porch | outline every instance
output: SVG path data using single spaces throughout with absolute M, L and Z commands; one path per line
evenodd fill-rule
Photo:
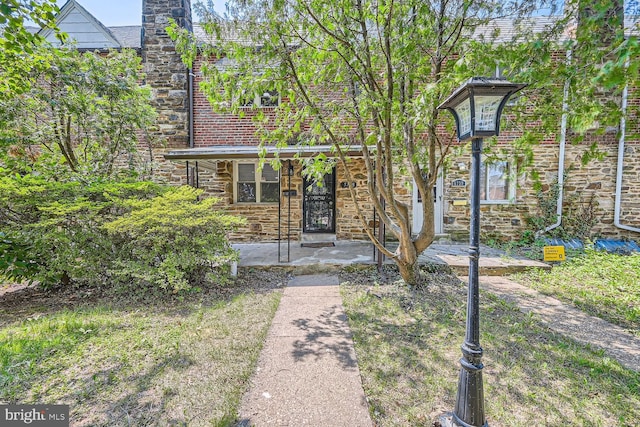
M 322 272 L 349 266 L 360 266 L 375 265 L 377 261 L 375 248 L 371 243 L 364 241 L 343 241 L 339 240 L 325 245 L 303 246 L 296 242 L 266 243 L 236 243 L 232 246 L 239 251 L 240 255 L 239 267 L 276 267 L 296 269 L 297 272 Z M 497 276 L 509 274 L 532 268 L 550 269 L 549 265 L 544 263 L 527 259 L 509 257 L 503 251 L 482 245 L 480 252 L 480 274 Z M 419 258 L 419 264 L 434 263 L 444 265 L 449 265 L 454 273 L 463 276 L 468 274 L 468 245 L 454 242 L 433 243 Z M 388 247 L 393 249 L 394 243 L 389 243 Z M 391 260 L 387 259 L 383 262 L 393 264 Z

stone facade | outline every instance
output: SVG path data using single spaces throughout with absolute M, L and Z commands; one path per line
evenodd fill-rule
M 603 142 L 598 146 L 603 155 L 601 159 L 593 159 L 583 166 L 582 159 L 589 147 L 587 143 L 567 144 L 565 156 L 565 176 L 563 212 L 563 220 L 591 220 L 587 218 L 580 219 L 580 211 L 589 211 L 588 206 L 594 206 L 592 211 L 594 223 L 589 238 L 615 238 L 638 239 L 638 233 L 623 230 L 614 226 L 614 209 L 616 182 L 618 143 Z M 521 238 L 527 229 L 527 217 L 541 215 L 535 188 L 534 171 L 539 174 L 539 184 L 544 194 L 557 182 L 559 149 L 558 144 L 544 144 L 534 148 L 534 165 L 517 171 L 515 198 L 508 203 L 482 203 L 481 208 L 481 228 L 484 239 L 512 240 Z M 470 185 L 463 187 L 454 187 L 450 184 L 458 178 L 469 182 L 470 157 L 470 156 L 453 159 L 452 166 L 445 173 L 445 205 L 444 222 L 445 232 L 459 239 L 468 237 L 470 210 L 469 205 L 454 205 L 454 200 L 469 200 Z M 620 223 L 640 229 L 640 140 L 626 140 L 621 203 Z
M 193 114 L 193 135 L 189 133 L 189 86 L 188 71 L 181 61 L 164 29 L 170 16 L 185 28 L 191 28 L 190 2 L 186 0 L 144 0 L 143 5 L 143 59 L 148 83 L 153 89 L 155 107 L 159 114 L 157 126 L 151 132 L 151 139 L 165 141 L 167 147 L 153 151 L 157 163 L 156 176 L 170 183 L 198 185 L 208 195 L 219 197 L 223 208 L 247 219 L 247 225 L 231 236 L 235 240 L 249 241 L 286 239 L 287 235 L 294 241 L 301 239 L 303 215 L 303 182 L 300 163 L 294 161 L 294 176 L 281 176 L 280 203 L 233 203 L 233 160 L 182 163 L 165 161 L 162 156 L 164 152 L 177 148 L 239 145 L 254 146 L 260 143 L 252 117 L 257 112 L 247 108 L 243 117 L 213 111 L 205 96 L 197 87 L 201 79 L 198 60 L 194 65 Z M 595 220 L 589 236 L 638 239 L 638 233 L 622 230 L 613 225 L 618 139 L 616 131 L 598 135 L 591 135 L 579 144 L 572 144 L 571 134 L 566 148 L 564 215 L 575 215 L 579 208 L 590 208 Z M 513 197 L 507 202 L 481 204 L 483 239 L 517 240 L 529 229 L 526 218 L 540 214 L 535 188 L 537 184 L 544 190 L 550 189 L 558 175 L 558 136 L 551 133 L 534 151 L 534 165 L 523 167 L 511 149 L 511 143 L 518 135 L 505 130 L 492 150 L 501 151 L 518 166 Z M 347 186 L 354 185 L 368 228 L 377 226 L 366 186 L 366 172 L 363 159 L 353 159 L 349 165 L 352 181 L 348 183 L 342 165 L 337 165 L 336 184 L 336 238 L 341 239 L 367 239 L 366 234 Z M 470 152 L 453 159 L 444 173 L 443 214 L 443 231 L 455 239 L 468 239 L 469 228 Z M 640 105 L 638 91 L 631 91 L 629 103 L 630 108 L 623 175 L 621 223 L 640 228 L 640 146 L 637 111 Z M 411 202 L 411 182 L 405 177 L 397 182 L 398 198 L 407 203 Z M 596 142 L 603 156 L 584 165 L 581 160 L 592 141 Z M 274 109 L 266 108 L 261 111 L 269 116 Z M 289 188 L 295 192 L 295 197 L 285 195 Z M 452 185 L 463 180 L 467 185 Z M 558 61 L 565 55 L 558 53 Z M 534 180 L 535 170 L 539 178 Z
M 158 116 L 155 126 L 150 131 L 148 136 L 154 144 L 161 144 L 171 148 L 187 148 L 189 144 L 189 87 L 188 70 L 175 50 L 175 46 L 165 29 L 169 24 L 169 18 L 173 19 L 183 28 L 192 29 L 191 7 L 189 0 L 143 0 L 142 11 L 142 58 L 146 79 L 145 83 L 152 88 L 153 96 L 153 105 L 157 112 Z

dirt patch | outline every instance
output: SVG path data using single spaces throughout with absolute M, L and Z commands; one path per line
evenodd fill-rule
M 159 292 L 138 290 L 131 294 L 107 288 L 93 287 L 77 287 L 71 286 L 54 288 L 45 290 L 34 284 L 3 284 L 0 291 L 0 326 L 13 322 L 46 315 L 66 309 L 70 310 L 80 306 L 94 305 L 141 306 L 149 305 L 170 307 L 172 301 L 180 301 L 181 305 L 191 302 L 197 303 L 206 300 L 225 300 L 233 296 L 247 291 L 258 292 L 265 292 L 285 285 L 291 275 L 285 271 L 275 270 L 256 270 L 246 269 L 228 283 L 223 285 L 214 284 L 204 287 L 198 292 L 178 296 Z

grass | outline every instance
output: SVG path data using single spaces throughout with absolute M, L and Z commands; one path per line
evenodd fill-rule
M 252 374 L 268 328 L 279 302 L 280 292 L 271 287 L 255 286 L 239 286 L 220 292 L 207 292 L 178 301 L 152 301 L 145 304 L 134 304 L 106 298 L 69 304 L 64 309 L 55 309 L 46 298 L 30 297 L 26 307 L 18 303 L 0 317 L 0 403 L 46 403 L 70 404 L 72 425 L 110 426 L 151 425 L 228 426 L 235 422 L 240 401 Z M 65 294 L 65 298 L 72 298 L 73 294 Z
M 388 272 L 388 279 L 381 278 L 373 271 L 343 273 L 342 294 L 350 325 L 353 331 L 360 370 L 372 417 L 376 426 L 431 426 L 438 416 L 452 410 L 455 403 L 461 344 L 464 337 L 466 297 L 466 286 L 453 276 L 444 274 L 431 274 L 428 286 L 409 292 L 394 272 Z M 635 426 L 640 418 L 640 374 L 626 369 L 597 350 L 586 347 L 553 332 L 537 321 L 535 316 L 523 314 L 515 307 L 487 293 L 481 293 L 481 344 L 484 348 L 484 371 L 485 411 L 489 425 L 493 427 L 544 426 Z
M 547 272 L 534 270 L 514 276 L 515 281 L 571 304 L 592 315 L 597 316 L 627 329 L 640 337 L 640 254 L 624 256 L 591 250 L 587 250 L 583 255 L 577 256 Z

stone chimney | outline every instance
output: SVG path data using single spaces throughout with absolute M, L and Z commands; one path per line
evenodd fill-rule
M 190 0 L 143 0 L 142 7 L 142 58 L 144 70 L 146 74 L 146 83 L 152 88 L 153 96 L 152 104 L 158 113 L 156 124 L 150 131 L 150 135 L 153 141 L 166 143 L 167 148 L 187 148 L 189 144 L 189 87 L 188 70 L 181 60 L 180 56 L 175 50 L 175 45 L 164 29 L 169 25 L 169 18 L 173 18 L 180 26 L 192 32 L 192 21 Z

